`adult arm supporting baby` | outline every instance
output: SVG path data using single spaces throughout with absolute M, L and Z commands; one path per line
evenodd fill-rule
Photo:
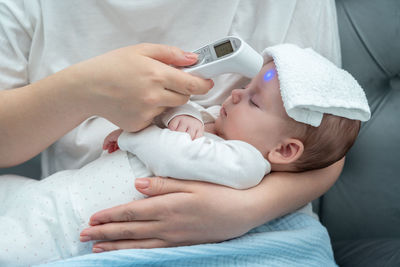
M 256 148 L 242 141 L 228 140 L 219 139 L 216 135 L 215 139 L 208 137 L 198 138 L 194 140 L 186 133 L 177 132 L 166 129 L 161 129 L 156 126 L 151 126 L 137 133 L 131 133 L 123 132 L 118 140 L 118 144 L 121 149 L 131 152 L 144 162 L 147 167 L 157 176 L 162 176 L 173 177 L 179 179 L 204 181 L 223 185 L 239 189 L 244 189 L 249 188 L 258 184 L 266 173 L 270 171 L 270 165 Z
M 129 248 L 142 248 L 165 247 L 223 241 L 242 235 L 254 227 L 293 211 L 324 194 L 336 181 L 343 167 L 344 159 L 326 168 L 300 173 L 273 172 L 267 175 L 258 186 L 245 190 L 238 190 L 223 186 L 202 182 L 160 178 L 158 177 L 136 179 L 136 188 L 141 192 L 152 197 L 138 201 L 135 201 L 96 213 L 90 219 L 93 226 L 83 231 L 85 235 L 90 236 L 91 240 L 104 240 L 95 244 L 93 248 L 99 248 L 106 251 Z

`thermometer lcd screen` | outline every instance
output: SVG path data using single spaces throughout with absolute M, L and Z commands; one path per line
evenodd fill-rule
M 230 41 L 229 40 L 221 44 L 214 46 L 215 51 L 218 58 L 224 56 L 233 52 L 233 48 Z

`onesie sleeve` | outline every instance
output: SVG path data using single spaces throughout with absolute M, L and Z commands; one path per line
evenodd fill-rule
M 14 88 L 23 86 L 29 83 L 28 72 L 28 63 L 34 24 L 34 20 L 31 16 L 31 12 L 36 1 L 29 1 L 27 4 L 25 1 L 17 0 L 8 1 L 4 0 L 0 2 L 0 90 Z
M 185 104 L 177 107 L 171 108 L 164 112 L 161 119 L 166 128 L 167 127 L 168 127 L 169 122 L 174 118 L 177 116 L 182 115 L 188 115 L 193 117 L 197 119 L 203 123 L 202 117 L 201 115 L 201 111 L 203 107 L 191 101 L 189 101 Z
M 133 153 L 154 173 L 159 176 L 173 177 L 179 179 L 204 181 L 223 185 L 239 189 L 245 189 L 257 185 L 270 170 L 270 165 L 256 148 L 242 141 L 217 139 L 211 138 L 207 136 L 192 140 L 189 134 L 180 132 L 171 131 L 168 129 L 161 129 L 156 126 L 151 126 L 137 133 L 131 133 L 123 132 L 118 140 L 118 144 L 121 149 Z

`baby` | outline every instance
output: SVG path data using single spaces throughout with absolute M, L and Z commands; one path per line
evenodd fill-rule
M 80 169 L 59 172 L 41 181 L 28 180 L 15 192 L 2 192 L 6 199 L 0 209 L 0 266 L 22 266 L 52 261 L 64 258 L 90 253 L 93 242 L 82 243 L 79 239 L 79 233 L 88 226 L 90 216 L 99 210 L 145 197 L 135 190 L 134 183 L 135 178 L 155 175 L 211 182 L 241 189 L 256 186 L 269 171 L 301 171 L 325 167 L 342 158 L 356 139 L 361 122 L 341 117 L 325 114 L 319 127 L 315 127 L 295 121 L 287 115 L 282 101 L 277 71 L 274 62 L 270 60 L 246 88 L 234 90 L 219 109 L 219 114 L 215 114 L 216 107 L 201 110 L 203 118 L 216 118 L 214 122 L 206 123 L 203 137 L 203 123 L 194 117 L 180 114 L 169 121 L 168 127 L 177 131 L 151 126 L 137 133 L 127 133 L 117 129 L 106 137 L 103 148 L 114 153 L 105 153 L 98 159 Z
M 201 137 L 205 128 L 206 132 L 214 134 L 226 140 L 239 140 L 251 145 L 258 150 L 267 162 L 268 170 L 298 172 L 327 167 L 342 158 L 353 144 L 358 134 L 360 127 L 360 121 L 337 116 L 325 113 L 320 127 L 314 127 L 308 124 L 298 122 L 288 116 L 283 105 L 279 87 L 279 82 L 274 62 L 272 61 L 265 65 L 257 76 L 243 89 L 234 89 L 229 97 L 224 102 L 217 115 L 211 113 L 207 115 L 216 117 L 215 122 L 207 123 L 204 128 L 203 121 L 194 116 L 186 115 L 177 115 L 169 121 L 168 128 L 174 131 L 186 132 L 194 139 Z M 242 189 L 254 186 L 260 181 L 259 177 L 251 184 L 247 177 L 240 177 L 244 180 L 235 185 L 232 180 L 224 181 L 226 177 L 218 177 L 212 182 Z M 111 153 L 118 149 L 118 139 L 123 130 L 119 129 L 113 132 L 106 137 L 103 147 Z M 119 141 L 124 150 L 130 151 L 129 140 L 129 135 L 136 135 L 125 132 Z M 210 107 L 208 110 L 216 110 L 215 107 Z M 264 79 L 268 75 L 268 82 Z M 202 111 L 207 112 L 207 108 Z

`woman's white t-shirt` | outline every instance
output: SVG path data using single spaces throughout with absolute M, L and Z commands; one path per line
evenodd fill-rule
M 0 90 L 19 87 L 41 79 L 76 63 L 120 47 L 146 42 L 174 45 L 188 51 L 195 50 L 203 45 L 229 35 L 238 35 L 259 52 L 269 46 L 285 42 L 297 44 L 302 47 L 311 47 L 340 66 L 340 49 L 334 0 L 325 1 L 315 0 L 282 1 L 268 0 L 210 0 L 196 1 L 162 0 L 112 1 L 78 0 L 58 1 L 0 0 Z M 95 159 L 100 155 L 104 136 L 117 127 L 103 118 L 92 117 L 68 133 L 42 153 L 42 169 L 44 177 L 61 170 L 78 168 Z M 225 74 L 214 79 L 215 86 L 207 95 L 193 96 L 192 100 L 205 107 L 220 104 L 230 93 L 231 89 L 246 82 L 235 74 Z

